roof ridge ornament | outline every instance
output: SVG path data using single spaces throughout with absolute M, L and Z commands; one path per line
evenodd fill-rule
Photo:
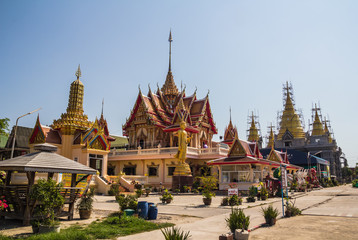
M 81 72 L 80 65 L 79 63 L 78 68 L 75 75 L 76 75 L 76 76 L 78 80 L 81 76 Z

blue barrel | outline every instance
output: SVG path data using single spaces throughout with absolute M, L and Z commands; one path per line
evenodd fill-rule
M 125 209 L 124 211 L 127 217 L 128 216 L 133 216 L 133 215 L 135 211 L 136 210 L 130 209 Z
M 148 220 L 155 220 L 157 219 L 158 209 L 156 205 L 150 205 L 148 212 Z
M 155 205 L 156 204 L 152 202 L 148 202 L 148 209 L 151 205 Z M 149 212 L 149 209 L 148 210 Z
M 142 218 L 147 219 L 148 213 L 148 202 L 146 201 L 139 201 L 137 207 L 138 212 L 138 216 Z

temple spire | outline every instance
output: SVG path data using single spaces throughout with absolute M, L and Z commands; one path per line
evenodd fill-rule
M 322 123 L 319 117 L 317 105 L 315 103 L 315 108 L 312 110 L 315 111 L 315 116 L 313 124 L 312 136 L 317 136 L 324 135 L 324 132 Z
M 251 120 L 251 127 L 250 125 L 249 132 L 248 141 L 254 142 L 258 142 L 260 138 L 259 135 L 258 130 L 256 126 L 254 113 L 252 111 Z
M 80 65 L 79 63 L 78 68 L 75 75 L 77 76 L 77 81 L 81 76 L 81 72 Z
M 171 42 L 173 41 L 172 36 L 171 30 L 170 29 L 169 40 L 168 38 L 169 44 L 169 67 L 168 71 L 171 71 Z
M 269 126 L 270 130 L 269 137 L 269 141 L 267 147 L 268 148 L 274 148 L 274 135 L 272 122 L 270 128 Z
M 170 107 L 171 108 L 173 107 L 175 100 L 178 95 L 178 90 L 173 77 L 171 70 L 171 42 L 173 41 L 172 38 L 171 30 L 170 29 L 169 40 L 168 38 L 169 44 L 169 67 L 167 75 L 166 80 L 161 90 L 166 98 L 167 103 Z
M 104 97 L 102 100 L 102 105 L 101 114 L 101 118 L 103 118 L 103 114 L 104 102 Z
M 284 97 L 286 97 L 284 105 L 284 109 L 281 116 L 280 123 L 280 129 L 277 138 L 278 140 L 282 140 L 282 138 L 286 131 L 288 131 L 292 134 L 295 139 L 301 138 L 305 138 L 305 134 L 303 130 L 302 123 L 301 123 L 299 114 L 297 114 L 293 103 L 291 94 L 290 89 L 292 89 L 292 85 L 290 87 L 288 81 L 284 86 Z

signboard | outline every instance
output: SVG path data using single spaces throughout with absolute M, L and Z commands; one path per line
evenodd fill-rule
M 63 174 L 59 174 L 59 181 L 62 182 L 64 187 L 71 187 L 71 174 L 69 173 L 61 173 Z M 82 194 L 85 189 L 89 183 L 91 179 L 91 175 L 88 176 L 88 177 L 84 179 L 80 182 L 78 183 L 76 187 L 82 188 L 80 192 Z M 80 180 L 80 179 L 86 175 L 87 174 L 77 174 L 77 176 L 76 181 Z
M 239 194 L 238 189 L 239 188 L 234 188 L 232 189 L 228 189 L 228 196 L 237 195 L 238 197 L 238 192 Z
M 288 184 L 287 183 L 287 172 L 285 167 L 281 167 L 281 172 L 282 184 L 282 188 L 285 189 L 286 189 Z

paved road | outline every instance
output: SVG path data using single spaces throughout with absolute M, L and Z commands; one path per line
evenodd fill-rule
M 229 215 L 230 211 L 229 207 L 224 208 L 219 206 L 220 200 L 222 198 L 215 198 L 213 205 L 209 208 L 204 208 L 200 207 L 201 196 L 185 196 L 187 197 L 178 196 L 173 203 L 173 205 L 159 206 L 159 212 L 164 213 L 192 215 L 198 216 L 204 218 L 199 220 L 188 223 L 176 225 L 185 230 L 190 232 L 193 239 L 204 239 L 208 240 L 213 239 L 217 240 L 219 235 L 228 231 L 225 220 Z M 321 208 L 313 206 L 324 206 L 324 203 L 335 203 L 337 198 L 336 207 L 332 206 L 339 215 L 343 210 L 339 210 L 338 205 L 341 206 L 343 201 L 347 207 L 346 210 L 351 209 L 355 198 L 352 199 L 346 203 L 347 197 L 352 197 L 351 194 L 358 194 L 358 191 L 351 193 L 346 191 L 353 189 L 349 186 L 343 186 L 339 187 L 324 189 L 307 193 L 296 198 L 296 206 L 302 209 L 307 209 L 303 212 L 308 214 L 312 210 Z M 260 204 L 267 203 L 272 203 L 274 207 L 278 208 L 281 214 L 281 200 L 277 198 L 262 202 L 260 201 L 253 204 L 249 204 L 245 203 L 242 207 L 245 213 L 250 216 L 250 228 L 252 228 L 263 223 L 265 219 L 262 217 Z M 149 239 L 163 239 L 161 232 L 158 230 L 150 232 L 124 237 L 118 238 L 119 239 L 138 239 L 151 237 Z M 327 226 L 326 222 L 322 223 L 322 230 Z M 355 215 L 352 210 L 349 214 Z M 294 221 L 295 218 L 291 218 L 290 221 Z M 279 221 L 286 221 L 285 218 Z M 324 210 L 319 210 L 319 212 L 324 212 Z M 274 238 L 266 238 L 270 240 Z M 318 214 L 317 212 L 312 214 Z M 251 233 L 255 233 L 257 230 Z
M 325 196 L 329 197 L 328 200 L 316 206 L 312 206 L 303 211 L 303 215 L 296 217 L 282 219 L 277 222 L 276 226 L 268 228 L 261 228 L 254 231 L 250 234 L 250 239 L 255 240 L 282 239 L 326 239 L 330 240 L 341 239 L 358 239 L 358 188 L 352 188 L 351 185 L 347 185 L 334 188 L 323 189 L 319 191 L 310 193 L 308 196 Z M 301 199 L 303 200 L 307 197 L 303 197 Z

